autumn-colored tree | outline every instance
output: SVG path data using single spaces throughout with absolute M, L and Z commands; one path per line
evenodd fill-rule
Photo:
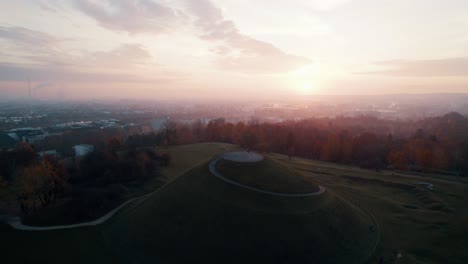
M 326 142 L 324 143 L 322 148 L 320 157 L 322 160 L 334 162 L 338 161 L 340 158 L 341 147 L 340 142 L 338 135 L 334 134 L 335 133 L 330 133 Z
M 420 159 L 419 163 L 421 168 L 424 172 L 426 172 L 430 171 L 433 167 L 433 157 L 431 149 L 427 148 L 425 148 L 419 151 L 421 151 Z
M 107 142 L 107 147 L 106 145 L 107 150 L 113 153 L 115 153 L 121 148 L 121 144 L 120 140 L 116 137 L 111 137 Z
M 409 167 L 409 157 L 408 152 L 405 148 L 400 150 L 392 150 L 388 155 L 387 159 L 388 163 L 394 167 L 394 168 L 402 170 L 407 170 Z
M 63 167 L 53 157 L 45 156 L 41 163 L 30 166 L 25 168 L 21 176 L 21 190 L 18 199 L 20 202 L 23 210 L 28 207 L 36 208 L 36 202 L 39 202 L 42 207 L 46 207 L 57 199 L 59 194 L 63 193 L 67 186 L 68 175 Z
M 189 144 L 195 142 L 195 138 L 190 126 L 186 125 L 179 125 L 177 131 L 177 144 Z
M 450 155 L 448 150 L 439 144 L 434 148 L 432 155 L 433 153 L 433 167 L 439 170 L 448 170 L 450 165 Z

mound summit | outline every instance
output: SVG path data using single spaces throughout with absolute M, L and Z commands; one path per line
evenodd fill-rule
M 211 173 L 229 183 L 258 192 L 267 193 L 272 195 L 287 196 L 305 196 L 320 195 L 326 190 L 314 182 L 311 177 L 304 176 L 269 158 L 265 158 L 259 154 L 251 152 L 228 152 L 213 159 L 210 163 L 210 169 Z

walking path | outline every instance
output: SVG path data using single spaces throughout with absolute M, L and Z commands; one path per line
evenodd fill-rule
M 432 183 L 424 182 L 416 182 L 416 185 L 422 185 L 426 187 L 428 189 L 432 191 L 433 189 L 433 185 Z
M 103 216 L 97 219 L 92 221 L 75 224 L 68 225 L 46 226 L 47 227 L 30 226 L 22 224 L 20 217 L 16 216 L 0 216 L 0 221 L 8 224 L 12 227 L 17 230 L 38 231 L 44 231 L 64 229 L 68 229 L 81 227 L 94 226 L 101 224 L 108 220 L 112 217 L 124 207 L 131 203 L 140 199 L 141 200 L 137 203 L 141 203 L 147 199 L 152 194 L 150 193 L 139 197 L 133 198 L 125 202 L 119 206 L 115 208 Z
M 263 156 L 257 153 L 247 152 L 227 152 L 216 157 L 209 162 L 209 169 L 212 174 L 217 177 L 226 182 L 248 190 L 276 196 L 289 197 L 300 197 L 317 196 L 323 194 L 326 190 L 324 187 L 319 185 L 319 190 L 315 192 L 307 193 L 281 193 L 269 191 L 265 190 L 242 184 L 224 177 L 220 172 L 216 170 L 216 164 L 218 161 L 223 159 L 237 162 L 241 162 L 254 163 L 259 162 L 263 160 Z

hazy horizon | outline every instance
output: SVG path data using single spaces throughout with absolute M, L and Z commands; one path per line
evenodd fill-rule
M 167 1 L 153 0 L 115 1 L 68 0 L 64 1 L 43 1 L 20 0 L 0 2 L 2 16 L 0 20 L 0 97 L 7 100 L 27 98 L 61 100 L 114 99 L 176 100 L 251 100 L 253 96 L 260 99 L 311 98 L 315 96 L 343 95 L 425 94 L 468 93 L 468 37 L 467 1 L 456 0 L 448 2 L 415 0 L 407 1 L 299 0 L 287 2 L 282 1 L 188 0 Z

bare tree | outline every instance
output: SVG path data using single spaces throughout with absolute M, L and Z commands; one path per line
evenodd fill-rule
M 177 135 L 177 124 L 169 119 L 165 121 L 163 125 L 163 133 L 165 142 L 167 145 L 171 145 L 175 143 Z

